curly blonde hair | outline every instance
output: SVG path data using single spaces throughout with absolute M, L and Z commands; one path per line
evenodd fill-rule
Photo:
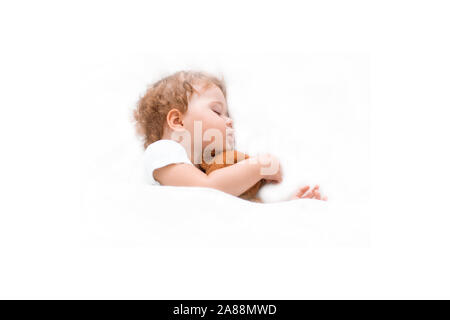
M 133 118 L 135 122 L 137 134 L 143 138 L 143 145 L 144 149 L 152 143 L 161 139 L 163 134 L 164 126 L 169 111 L 174 108 L 178 110 L 183 114 L 188 110 L 188 103 L 191 96 L 194 92 L 200 93 L 193 87 L 198 84 L 203 90 L 215 85 L 221 90 L 226 100 L 227 99 L 225 81 L 224 83 L 223 75 L 219 78 L 208 73 L 196 71 L 179 71 L 169 76 L 165 77 L 149 86 L 145 94 L 139 99 L 136 109 L 133 110 Z

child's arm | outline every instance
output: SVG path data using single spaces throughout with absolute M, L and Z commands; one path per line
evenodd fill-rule
M 172 164 L 158 169 L 154 171 L 154 178 L 163 185 L 180 186 L 193 186 L 214 188 L 233 195 L 239 196 L 251 187 L 257 182 L 263 178 L 270 181 L 281 182 L 281 171 L 279 167 L 268 174 L 262 170 L 262 164 L 254 159 L 252 163 L 249 158 L 233 165 L 216 170 L 207 175 L 200 170 L 193 166 L 188 164 Z M 273 161 L 277 161 L 274 157 Z

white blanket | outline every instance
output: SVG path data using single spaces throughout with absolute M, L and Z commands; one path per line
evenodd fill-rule
M 150 247 L 367 247 L 369 243 L 368 217 L 363 205 L 352 206 L 336 205 L 315 200 L 299 200 L 262 204 L 246 201 L 213 189 L 201 188 L 154 186 L 128 183 L 112 184 L 93 183 L 83 191 L 83 224 L 86 230 L 85 245 L 89 247 L 135 247 L 139 246 Z

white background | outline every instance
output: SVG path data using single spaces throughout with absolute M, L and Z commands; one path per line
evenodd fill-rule
M 444 1 L 315 2 L 306 4 L 282 1 L 245 3 L 198 1 L 162 4 L 126 1 L 67 5 L 58 2 L 1 4 L 0 19 L 2 48 L 0 81 L 1 87 L 2 191 L 0 230 L 0 298 L 363 298 L 449 298 L 448 224 L 448 119 L 450 74 L 447 8 Z M 135 249 L 131 248 L 97 249 L 81 248 L 79 212 L 81 178 L 80 161 L 80 134 L 83 130 L 80 67 L 112 56 L 126 56 L 133 53 L 147 54 L 156 52 L 251 53 L 290 52 L 305 56 L 349 54 L 369 57 L 370 151 L 370 180 L 371 249 L 329 249 L 225 250 L 216 251 Z

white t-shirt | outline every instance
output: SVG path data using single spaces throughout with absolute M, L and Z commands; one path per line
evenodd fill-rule
M 170 164 L 179 163 L 185 163 L 193 165 L 188 156 L 186 151 L 183 146 L 179 143 L 175 141 L 171 140 L 163 139 L 164 140 L 159 140 L 149 145 L 146 149 L 144 153 L 144 165 L 148 176 L 148 180 L 150 184 L 155 185 L 160 185 L 160 183 L 154 179 L 153 175 L 153 171 L 159 168 L 165 167 Z

